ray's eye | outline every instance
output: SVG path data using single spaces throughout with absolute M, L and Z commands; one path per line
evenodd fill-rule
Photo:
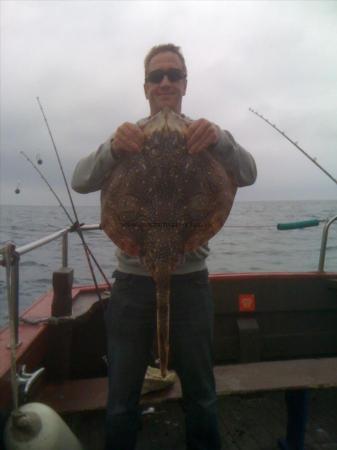
M 139 202 L 132 196 L 126 196 L 120 200 L 118 208 L 119 214 L 119 215 L 121 222 L 127 222 L 136 221 L 138 215 L 138 211 L 140 207 Z
M 200 221 L 206 218 L 209 212 L 210 204 L 210 200 L 208 196 L 202 194 L 198 194 L 193 197 L 189 202 L 187 210 L 189 211 L 189 220 L 194 221 Z

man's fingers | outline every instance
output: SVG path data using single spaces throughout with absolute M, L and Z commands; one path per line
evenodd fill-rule
M 187 146 L 189 153 L 193 154 L 205 150 L 211 145 L 216 144 L 219 138 L 219 131 L 218 127 L 214 124 L 205 120 L 206 119 L 202 119 L 195 122 L 191 132 L 190 136 L 187 136 Z
M 198 153 L 203 150 L 205 150 L 210 146 L 212 142 L 212 138 L 213 134 L 212 131 L 210 131 L 195 143 L 189 148 L 189 153 L 194 154 Z
M 137 126 L 137 125 L 129 123 L 126 123 L 125 126 L 125 130 L 123 127 L 123 130 L 127 136 L 128 137 L 131 139 L 136 141 L 137 143 L 142 144 L 144 139 L 144 134 L 140 127 Z
M 187 143 L 188 147 L 192 147 L 193 146 L 200 140 L 202 136 L 206 131 L 210 124 L 210 123 L 203 119 L 200 119 L 191 124 L 189 128 L 188 127 L 187 139 Z
M 128 144 L 132 143 L 138 145 L 136 146 L 140 146 L 142 142 L 142 137 L 138 135 L 138 133 L 133 130 L 130 130 L 126 128 L 122 128 L 124 129 L 119 130 L 118 134 L 116 137 L 124 144 Z
M 124 123 L 118 130 L 122 136 L 126 139 L 128 139 L 137 143 L 142 144 L 142 143 L 144 139 L 144 134 L 142 130 L 137 126 L 133 124 L 129 123 Z
M 140 151 L 140 145 L 132 140 L 131 140 L 126 137 L 122 135 L 119 135 L 119 137 L 115 137 L 114 142 L 114 148 L 120 151 L 123 151 L 134 152 Z
M 200 119 L 195 121 L 188 127 L 186 135 L 188 153 L 194 154 L 207 149 L 211 145 L 216 144 L 219 138 L 219 130 L 217 126 L 205 119 Z M 126 122 L 121 125 L 117 130 L 114 139 L 113 148 L 119 151 L 124 151 L 135 152 L 140 151 L 143 145 L 145 136 L 141 128 L 132 123 Z
M 141 129 L 137 125 L 130 123 L 126 122 L 119 127 L 116 131 L 114 142 L 114 148 L 120 151 L 140 151 L 143 144 L 144 139 L 144 135 Z

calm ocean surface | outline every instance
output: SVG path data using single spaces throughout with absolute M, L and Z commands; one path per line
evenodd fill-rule
M 317 269 L 323 224 L 318 226 L 299 230 L 278 231 L 276 227 L 278 223 L 316 219 L 324 220 L 337 214 L 337 201 L 266 202 L 238 202 L 234 205 L 230 217 L 223 228 L 210 242 L 211 254 L 207 261 L 210 272 L 299 271 L 312 271 Z M 67 226 L 68 222 L 61 208 L 57 206 L 6 206 L 1 206 L 0 226 L 1 224 L 0 246 L 8 240 L 13 241 L 18 247 L 38 239 Z M 51 272 L 61 266 L 61 239 L 21 256 L 20 266 L 20 310 L 24 309 L 51 287 Z M 116 261 L 114 256 L 115 246 L 101 231 L 91 231 L 86 233 L 87 243 L 109 278 L 115 267 Z M 90 274 L 79 238 L 72 234 L 69 239 L 69 265 L 75 269 L 75 284 L 91 283 Z M 328 241 L 325 270 L 337 271 L 337 223 L 331 227 Z M 7 303 L 4 268 L 0 268 L 0 326 L 7 322 Z M 78 207 L 79 221 L 88 224 L 99 223 L 99 208 L 91 206 Z

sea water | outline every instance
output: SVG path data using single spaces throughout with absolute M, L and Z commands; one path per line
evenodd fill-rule
M 316 271 L 318 266 L 323 226 L 323 222 L 318 226 L 302 229 L 283 231 L 277 230 L 277 224 L 314 219 L 325 220 L 337 214 L 337 201 L 265 202 L 238 202 L 234 204 L 230 216 L 222 230 L 210 241 L 211 253 L 207 260 L 209 272 L 253 272 Z M 1 207 L 0 223 L 1 227 L 0 248 L 6 241 L 12 241 L 18 247 L 39 239 L 69 225 L 67 217 L 59 206 L 15 206 L 5 205 Z M 62 247 L 61 238 L 42 247 L 20 256 L 20 311 L 24 310 L 36 299 L 51 288 L 52 272 L 62 265 L 61 251 Z M 85 237 L 89 247 L 109 279 L 116 266 L 115 247 L 102 231 L 87 231 Z M 69 266 L 74 268 L 75 284 L 93 284 L 83 248 L 78 236 L 74 233 L 69 236 Z M 337 271 L 337 221 L 331 226 L 328 240 L 325 267 L 325 271 Z M 0 327 L 8 321 L 6 282 L 6 270 L 0 267 Z M 99 207 L 92 206 L 78 207 L 78 215 L 81 223 L 98 224 L 100 220 Z M 103 282 L 99 274 L 98 281 Z

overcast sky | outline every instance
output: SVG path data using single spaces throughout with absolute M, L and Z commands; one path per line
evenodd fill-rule
M 66 173 L 70 178 L 77 160 L 95 150 L 124 120 L 133 122 L 149 114 L 143 91 L 143 58 L 152 45 L 171 42 L 182 47 L 188 67 L 188 91 L 183 104 L 183 112 L 194 119 L 204 117 L 231 131 L 237 141 L 254 155 L 258 169 L 258 180 L 254 186 L 241 189 L 238 196 L 239 200 L 270 200 L 337 199 L 337 186 L 279 134 L 248 110 L 250 106 L 267 117 L 296 141 L 325 168 L 337 178 L 337 1 L 273 1 L 267 2 L 257 1 L 206 1 L 44 1 L 1 1 L 1 204 L 57 204 L 38 175 L 19 153 L 23 149 L 34 161 L 38 153 L 43 161 L 41 169 L 60 196 L 68 203 L 50 139 L 36 100 L 39 96 L 48 118 Z M 98 200 L 98 194 L 74 195 L 76 204 L 95 204 Z M 20 182 L 21 192 L 18 196 L 13 192 Z

